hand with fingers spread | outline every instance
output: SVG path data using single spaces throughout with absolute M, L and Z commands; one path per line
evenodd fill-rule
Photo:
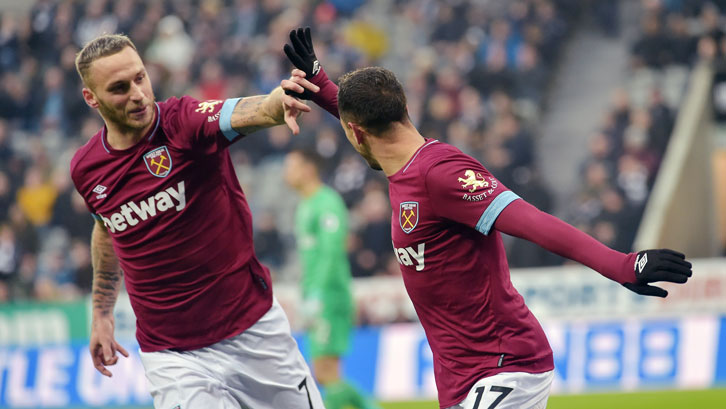
M 290 32 L 290 38 L 292 46 L 288 44 L 284 45 L 283 49 L 288 58 L 293 64 L 297 68 L 305 73 L 305 77 L 311 79 L 317 75 L 321 69 L 320 63 L 315 55 L 312 42 L 310 27 L 303 28 L 299 28 Z M 314 94 L 309 90 L 306 89 L 296 95 L 302 99 L 311 100 Z M 285 90 L 287 94 L 291 94 L 292 91 Z
M 668 249 L 653 249 L 639 252 L 635 260 L 634 271 L 635 269 L 635 282 L 627 282 L 622 284 L 628 289 L 642 295 L 666 297 L 668 292 L 662 288 L 650 285 L 649 284 L 655 282 L 671 282 L 680 284 L 685 283 L 692 274 L 691 263 L 686 260 L 684 254 Z
M 105 367 L 117 364 L 118 359 L 117 352 L 125 357 L 129 356 L 128 352 L 114 339 L 114 321 L 113 317 L 102 317 L 93 319 L 89 348 L 94 366 L 101 374 L 108 377 L 112 377 L 112 373 Z

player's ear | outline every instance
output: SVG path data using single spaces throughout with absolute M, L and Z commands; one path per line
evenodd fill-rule
M 357 145 L 361 145 L 365 139 L 365 131 L 364 131 L 357 125 L 351 122 L 348 122 L 348 125 L 351 129 L 356 139 Z
M 84 100 L 89 107 L 94 108 L 98 108 L 99 104 L 95 96 L 92 91 L 88 88 L 85 87 L 82 89 L 82 93 Z

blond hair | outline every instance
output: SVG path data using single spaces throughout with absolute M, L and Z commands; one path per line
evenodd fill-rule
M 97 59 L 118 53 L 127 47 L 130 47 L 136 50 L 135 46 L 128 36 L 121 34 L 104 34 L 90 41 L 81 49 L 76 56 L 75 63 L 76 69 L 84 84 L 88 85 L 88 78 L 90 65 Z

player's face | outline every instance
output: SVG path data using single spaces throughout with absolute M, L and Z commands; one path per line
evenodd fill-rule
M 354 131 L 341 116 L 340 121 L 345 133 L 347 138 L 350 143 L 354 148 L 365 160 L 372 169 L 377 170 L 382 170 L 382 168 L 378 161 L 372 155 L 370 147 L 368 143 L 368 138 L 364 138 L 359 145 Z
M 300 188 L 301 182 L 301 176 L 303 176 L 301 170 L 305 164 L 301 156 L 294 152 L 287 155 L 284 161 L 284 166 L 283 175 L 286 183 L 290 186 L 296 189 Z
M 132 47 L 126 47 L 125 49 L 115 54 L 97 59 L 90 65 L 88 80 L 91 95 L 86 97 L 87 101 L 91 99 L 90 106 L 94 103 L 105 120 L 124 130 L 144 130 L 150 126 L 154 118 L 154 96 L 151 84 L 142 61 L 137 52 Z

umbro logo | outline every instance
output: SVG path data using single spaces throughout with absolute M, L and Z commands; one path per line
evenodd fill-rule
M 318 60 L 315 60 L 313 64 L 312 75 L 313 76 L 314 76 L 319 72 L 321 68 L 320 64 Z
M 642 274 L 645 267 L 648 261 L 647 257 L 647 253 L 643 253 L 640 257 L 636 258 L 635 267 L 636 271 L 638 274 Z
M 107 187 L 104 186 L 99 184 L 93 190 L 93 192 L 97 194 L 96 199 L 101 199 L 106 197 L 107 195 L 103 193 L 107 190 Z

